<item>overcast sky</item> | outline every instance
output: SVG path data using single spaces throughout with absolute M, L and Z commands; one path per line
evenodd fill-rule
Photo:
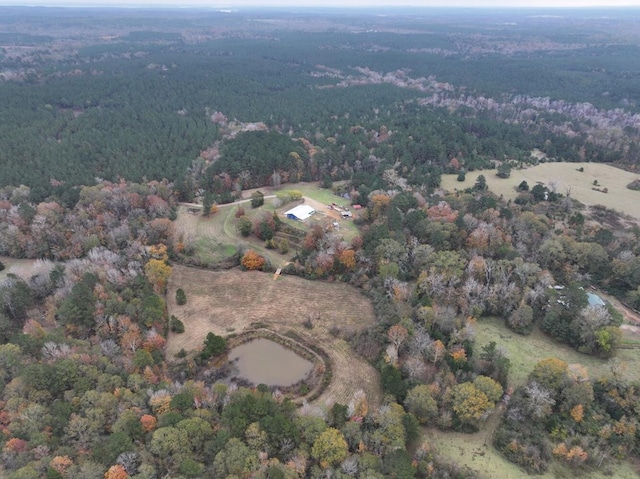
M 96 6 L 170 6 L 183 7 L 194 6 L 218 8 L 227 8 L 252 6 L 275 7 L 283 6 L 310 7 L 397 7 L 401 6 L 426 7 L 571 7 L 595 7 L 631 6 L 640 7 L 640 0 L 226 0 L 132 0 L 128 1 L 124 0 L 0 0 L 0 5 L 33 5 Z

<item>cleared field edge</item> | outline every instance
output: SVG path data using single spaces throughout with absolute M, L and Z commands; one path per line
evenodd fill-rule
M 270 329 L 282 334 L 292 331 L 304 341 L 325 351 L 332 363 L 332 380 L 327 389 L 313 403 L 330 405 L 336 401 L 347 405 L 356 391 L 362 388 L 372 405 L 380 404 L 382 397 L 377 370 L 353 351 L 347 343 L 331 334 L 332 328 L 336 327 L 345 332 L 357 331 L 375 324 L 375 318 L 370 301 L 357 289 L 345 284 L 312 281 L 290 276 L 281 276 L 275 281 L 272 274 L 234 270 L 224 271 L 210 271 L 175 264 L 167 292 L 167 303 L 169 314 L 174 315 L 184 322 L 186 330 L 183 334 L 169 333 L 166 352 L 169 359 L 182 348 L 192 350 L 200 348 L 208 331 L 226 337 L 232 334 L 240 334 L 256 323 L 262 323 Z M 178 307 L 175 298 L 175 291 L 181 287 L 187 295 L 187 304 Z M 302 323 L 309 318 L 310 313 L 313 318 L 313 329 L 306 329 Z
M 550 357 L 558 358 L 570 364 L 575 363 L 581 364 L 588 369 L 590 377 L 595 379 L 608 373 L 612 364 L 611 360 L 602 359 L 580 353 L 566 345 L 554 341 L 536 328 L 530 335 L 526 336 L 519 335 L 506 327 L 502 319 L 498 318 L 482 318 L 474 324 L 476 347 L 479 349 L 493 341 L 502 346 L 511 362 L 510 381 L 514 386 L 522 385 L 537 362 Z M 627 365 L 625 369 L 628 380 L 640 381 L 640 356 L 637 349 L 620 349 L 613 360 Z
M 505 200 L 514 200 L 520 193 L 515 189 L 523 180 L 527 182 L 530 188 L 541 182 L 550 188 L 555 187 L 557 192 L 565 195 L 569 192 L 570 196 L 588 206 L 599 204 L 634 217 L 640 220 L 640 191 L 634 191 L 627 188 L 627 184 L 636 179 L 640 178 L 639 174 L 626 171 L 607 164 L 584 162 L 575 163 L 559 162 L 548 162 L 533 166 L 527 166 L 521 169 L 513 168 L 510 177 L 505 179 L 497 177 L 496 170 L 479 170 L 466 173 L 465 181 L 457 182 L 457 175 L 442 175 L 441 188 L 451 192 L 473 187 L 478 175 L 485 175 L 489 189 L 498 196 L 502 195 Z M 608 194 L 593 190 L 595 180 L 599 189 L 607 188 Z

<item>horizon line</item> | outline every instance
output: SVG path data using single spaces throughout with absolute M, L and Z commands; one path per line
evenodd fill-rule
M 608 4 L 596 5 L 546 5 L 542 6 L 513 4 L 509 5 L 451 5 L 447 6 L 431 5 L 415 5 L 411 4 L 399 5 L 395 4 L 381 5 L 300 5 L 287 4 L 275 5 L 248 4 L 244 5 L 236 5 L 168 4 L 164 3 L 156 4 L 133 4 L 129 3 L 117 4 L 106 4 L 98 3 L 92 4 L 58 3 L 42 4 L 38 3 L 30 4 L 0 3 L 0 7 L 24 8 L 28 9 L 35 8 L 63 8 L 90 9 L 94 8 L 111 9 L 176 9 L 181 10 L 196 9 L 215 10 L 213 11 L 230 10 L 237 11 L 251 9 L 262 9 L 266 10 L 283 9 L 308 10 L 312 9 L 333 10 L 381 10 L 396 9 L 443 10 L 593 10 L 604 9 L 609 10 L 640 9 L 640 4 L 636 5 L 619 4 L 615 5 Z

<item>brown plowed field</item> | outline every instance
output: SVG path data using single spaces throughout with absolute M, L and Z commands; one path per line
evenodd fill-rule
M 290 276 L 280 276 L 276 281 L 273 274 L 259 272 L 225 271 L 210 271 L 176 265 L 168 288 L 167 297 L 169 312 L 184 322 L 186 331 L 182 334 L 169 333 L 167 353 L 170 358 L 183 347 L 187 351 L 200 348 L 207 333 L 211 332 L 223 336 L 244 331 L 257 322 L 265 324 L 271 329 L 283 333 L 290 329 L 309 342 L 325 350 L 333 362 L 333 378 L 330 385 L 316 402 L 320 404 L 349 403 L 355 391 L 362 389 L 366 393 L 371 405 L 375 407 L 381 403 L 381 394 L 378 373 L 369 363 L 355 353 L 344 340 L 333 337 L 329 331 L 333 326 L 343 331 L 355 331 L 370 327 L 375 320 L 371 303 L 358 290 L 345 284 L 310 281 Z M 187 304 L 179 307 L 175 301 L 175 290 L 182 287 L 187 297 Z M 313 329 L 306 329 L 302 324 L 310 315 L 314 315 Z

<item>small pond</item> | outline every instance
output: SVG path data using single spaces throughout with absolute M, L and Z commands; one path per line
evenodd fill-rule
M 237 368 L 239 376 L 257 385 L 262 383 L 268 386 L 290 386 L 305 378 L 313 368 L 313 363 L 305 359 L 279 344 L 267 339 L 259 338 L 243 344 L 232 349 L 229 354 L 229 360 Z

